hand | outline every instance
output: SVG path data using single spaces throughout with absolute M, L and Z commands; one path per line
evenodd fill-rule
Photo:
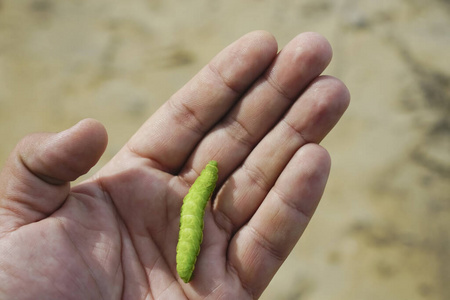
M 318 144 L 338 121 L 348 105 L 349 94 L 345 86 L 337 79 L 320 75 L 331 59 L 331 48 L 324 38 L 312 32 L 298 35 L 278 55 L 276 41 L 269 33 L 253 32 L 243 37 L 222 51 L 186 85 L 165 103 L 138 131 L 112 160 L 90 179 L 72 188 L 70 182 L 87 172 L 98 160 L 106 147 L 107 137 L 104 127 L 96 121 L 87 119 L 67 130 L 56 134 L 41 133 L 28 136 L 19 143 L 6 163 L 0 177 L 0 299 L 204 299 L 238 299 L 257 298 L 267 286 L 304 231 L 323 193 L 330 166 L 330 159 L 326 151 Z M 201 170 L 210 159 L 219 162 L 219 179 L 215 196 L 206 209 L 203 243 L 191 283 L 186 284 L 177 276 L 175 258 L 182 199 Z

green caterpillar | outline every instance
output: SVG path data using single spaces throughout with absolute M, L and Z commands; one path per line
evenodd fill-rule
M 203 218 L 207 202 L 210 198 L 214 190 L 218 177 L 218 163 L 215 161 L 210 161 L 202 171 L 200 175 L 196 180 L 183 200 L 183 204 L 181 208 L 180 225 L 179 237 L 177 247 L 176 261 L 177 265 L 177 271 L 181 279 L 186 283 L 190 281 L 194 270 L 197 257 L 200 251 L 200 247 L 203 237 L 203 231 L 204 223 Z

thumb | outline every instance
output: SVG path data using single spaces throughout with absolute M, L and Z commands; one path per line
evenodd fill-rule
M 41 220 L 51 214 L 63 204 L 70 191 L 70 182 L 89 171 L 91 167 L 95 165 L 105 150 L 107 143 L 107 134 L 105 128 L 99 122 L 92 119 L 85 119 L 67 130 L 57 133 L 37 133 L 29 135 L 20 141 L 11 154 L 0 174 L 0 231 L 10 231 L 29 223 Z

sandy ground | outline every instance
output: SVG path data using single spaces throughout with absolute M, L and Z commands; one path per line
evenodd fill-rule
M 321 204 L 309 228 L 261 299 L 359 299 L 450 299 L 450 4 L 449 0 L 362 0 L 262 0 L 194 1 L 150 0 L 112 1 L 0 0 L 0 166 L 19 139 L 27 133 L 37 131 L 59 131 L 86 117 L 97 118 L 108 128 L 110 143 L 99 167 L 110 159 L 142 122 L 222 48 L 242 35 L 257 28 L 273 32 L 281 47 L 301 31 L 317 31 L 329 39 L 334 49 L 334 61 L 325 73 L 339 77 L 347 84 L 352 94 L 352 104 L 342 121 L 324 142 L 333 159 L 331 177 Z

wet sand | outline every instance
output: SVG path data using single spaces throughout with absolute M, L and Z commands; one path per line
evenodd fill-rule
M 300 299 L 311 300 L 334 299 L 410 299 L 450 299 L 450 87 L 450 2 L 445 0 L 343 1 L 321 0 L 214 1 L 196 0 L 187 2 L 154 0 L 110 1 L 0 0 L 0 166 L 21 136 L 34 131 L 60 131 L 87 117 L 97 118 L 107 127 L 110 141 L 104 157 L 93 172 L 110 159 L 130 136 L 166 99 L 186 82 L 218 51 L 245 33 L 257 29 L 266 29 L 275 35 L 281 47 L 297 34 L 304 31 L 316 31 L 329 38 L 334 50 L 334 60 L 325 73 L 340 77 L 348 86 L 352 95 L 352 103 L 344 118 L 322 144 L 330 151 L 333 161 L 331 175 L 322 202 L 304 236 L 263 295 L 261 299 Z

